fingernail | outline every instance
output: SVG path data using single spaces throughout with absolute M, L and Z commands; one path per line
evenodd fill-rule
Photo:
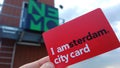
M 55 68 L 53 63 L 50 62 L 48 62 L 44 64 L 39 68 Z

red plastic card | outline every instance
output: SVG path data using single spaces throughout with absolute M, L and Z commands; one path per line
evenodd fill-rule
M 119 47 L 120 45 L 120 44 L 115 34 L 106 18 L 103 13 L 101 9 L 99 8 L 95 10 L 77 18 L 70 21 L 60 26 L 54 28 L 44 33 L 43 34 L 44 39 L 48 52 L 49 55 L 51 60 L 55 65 L 56 68 L 65 68 L 70 65 L 77 63 L 90 58 L 101 54 L 109 51 Z

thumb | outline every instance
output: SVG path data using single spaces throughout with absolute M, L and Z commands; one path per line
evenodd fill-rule
M 53 63 L 51 62 L 47 62 L 40 67 L 41 68 L 55 68 Z

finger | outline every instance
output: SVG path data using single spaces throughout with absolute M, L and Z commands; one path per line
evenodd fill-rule
M 49 56 L 47 56 L 37 61 L 34 62 L 38 64 L 40 65 L 40 66 L 44 64 L 45 63 L 50 61 Z
M 55 68 L 53 63 L 49 62 L 47 62 L 40 67 L 41 68 Z

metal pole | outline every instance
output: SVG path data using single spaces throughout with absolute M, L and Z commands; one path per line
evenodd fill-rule
M 16 42 L 15 42 L 12 55 L 11 66 L 10 68 L 13 68 L 14 62 L 15 53 L 16 49 Z

